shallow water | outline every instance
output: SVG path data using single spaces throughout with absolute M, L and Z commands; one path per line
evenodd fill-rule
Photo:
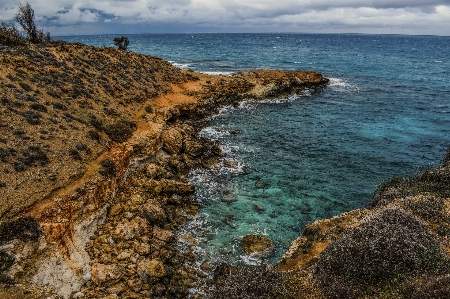
M 436 167 L 450 144 L 450 37 L 428 36 L 372 35 L 255 34 L 187 34 L 183 35 L 142 35 L 130 36 L 130 50 L 162 57 L 180 67 L 203 72 L 228 74 L 247 69 L 310 69 L 320 71 L 331 83 L 322 90 L 288 98 L 261 102 L 244 102 L 237 108 L 227 107 L 210 119 L 210 126 L 201 131 L 203 136 L 219 140 L 228 155 L 226 159 L 235 161 L 233 168 L 224 167 L 217 173 L 204 171 L 191 174 L 192 180 L 197 186 L 197 197 L 202 203 L 202 218 L 196 219 L 184 228 L 203 241 L 197 249 L 198 253 L 217 263 L 223 260 L 236 263 L 253 262 L 240 251 L 240 237 L 249 233 L 265 234 L 275 241 L 277 248 L 272 262 L 277 260 L 301 232 L 305 224 L 318 219 L 331 217 L 356 208 L 361 208 L 371 200 L 371 195 L 379 183 L 394 176 L 409 176 L 426 167 Z M 112 45 L 112 36 L 64 37 L 93 45 Z M 241 130 L 242 134 L 230 134 L 227 130 Z

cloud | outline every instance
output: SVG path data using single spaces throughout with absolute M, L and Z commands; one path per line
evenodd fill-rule
M 91 11 L 92 10 L 86 9 L 81 9 L 77 7 L 77 5 L 65 10 L 57 13 L 56 15 L 59 24 L 64 25 L 74 24 L 81 23 L 91 23 L 95 22 L 99 20 L 99 13 Z
M 124 28 L 132 28 L 133 24 L 145 31 L 160 28 L 182 32 L 188 30 L 229 32 L 282 31 L 323 32 L 328 28 L 329 32 L 363 32 L 429 34 L 450 35 L 450 0 L 285 0 L 281 1 L 265 0 L 71 0 L 28 0 L 35 11 L 39 24 L 56 32 L 67 32 L 77 26 L 84 29 L 91 26 L 97 30 L 101 29 L 111 34 L 120 25 Z M 11 19 L 17 10 L 17 6 L 1 2 L 0 7 L 0 19 L 5 20 Z

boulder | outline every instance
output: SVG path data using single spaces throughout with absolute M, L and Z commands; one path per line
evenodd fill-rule
M 160 182 L 163 192 L 168 193 L 175 193 L 181 195 L 193 193 L 195 190 L 193 185 L 180 182 L 173 180 L 161 180 Z
M 161 136 L 163 147 L 163 149 L 167 152 L 171 154 L 179 154 L 181 151 L 183 145 L 182 138 L 182 134 L 175 128 L 170 128 L 162 132 Z
M 103 287 L 112 285 L 118 282 L 122 278 L 124 273 L 124 269 L 116 264 L 108 265 L 98 263 L 94 263 L 91 269 L 91 280 L 96 284 Z
M 133 239 L 135 236 L 133 229 L 128 221 L 123 221 L 125 222 L 118 223 L 115 228 L 112 234 L 113 239 L 117 242 L 120 241 L 124 241 Z
M 149 179 L 156 179 L 158 178 L 167 176 L 167 171 L 162 167 L 158 165 L 151 163 L 146 166 L 146 174 Z
M 195 140 L 190 138 L 186 138 L 184 142 L 185 148 L 185 152 L 191 156 L 194 157 L 200 156 L 205 150 L 204 145 L 201 143 Z
M 166 219 L 167 218 L 166 214 L 164 210 L 158 202 L 154 200 L 152 200 L 143 205 L 142 207 L 142 211 L 143 215 L 151 224 L 158 223 L 163 223 Z
M 265 258 L 269 257 L 273 254 L 275 247 L 274 242 L 270 239 L 266 237 L 258 235 L 245 235 L 242 240 L 244 253 L 256 257 Z
M 154 238 L 167 243 L 172 243 L 176 241 L 176 237 L 175 237 L 174 233 L 168 230 L 158 229 L 160 228 L 155 227 L 153 231 L 153 236 Z
M 147 283 L 150 277 L 154 277 L 159 278 L 166 276 L 166 272 L 164 266 L 162 262 L 156 259 L 145 259 L 139 263 L 137 269 L 137 273 L 142 282 Z

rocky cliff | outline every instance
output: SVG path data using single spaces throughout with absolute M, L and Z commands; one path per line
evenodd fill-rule
M 189 288 L 196 287 L 212 268 L 206 263 L 198 269 L 192 266 L 196 259 L 192 251 L 181 252 L 175 245 L 178 238 L 175 231 L 189 218 L 198 217 L 198 204 L 190 199 L 194 189 L 185 177 L 191 169 L 215 166 L 222 154 L 217 144 L 197 135 L 207 117 L 223 106 L 234 104 L 243 99 L 261 99 L 300 93 L 306 88 L 316 88 L 327 84 L 327 80 L 315 72 L 249 71 L 230 76 L 210 76 L 179 70 L 161 59 L 109 48 L 98 48 L 61 42 L 46 46 L 0 47 L 0 98 L 0 217 L 0 282 L 9 286 L 0 290 L 0 298 L 150 298 L 187 298 Z M 188 241 L 190 236 L 181 236 Z

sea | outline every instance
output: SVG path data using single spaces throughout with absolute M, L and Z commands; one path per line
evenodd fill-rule
M 225 164 L 213 171 L 204 170 L 192 172 L 190 178 L 196 186 L 196 198 L 201 204 L 199 216 L 189 221 L 180 231 L 180 235 L 189 234 L 198 239 L 198 245 L 190 248 L 203 260 L 213 264 L 224 262 L 238 265 L 264 263 L 273 264 L 285 253 L 307 224 L 319 219 L 329 218 L 354 209 L 363 208 L 372 200 L 378 184 L 395 177 L 410 177 L 427 169 L 439 166 L 450 145 L 450 37 L 429 36 L 348 34 L 174 34 L 128 35 L 130 42 L 128 50 L 162 58 L 171 62 L 177 67 L 210 74 L 232 75 L 240 71 L 257 69 L 306 70 L 318 71 L 330 80 L 329 85 L 319 90 L 309 90 L 302 94 L 262 101 L 243 101 L 238 107 L 225 107 L 209 119 L 209 125 L 201 131 L 201 135 L 219 141 L 227 155 Z M 243 254 L 241 240 L 245 234 L 258 234 L 267 236 L 275 242 L 276 248 L 273 256 L 262 261 Z M 94 35 L 90 36 L 65 36 L 56 38 L 95 46 L 114 47 L 113 35 Z

